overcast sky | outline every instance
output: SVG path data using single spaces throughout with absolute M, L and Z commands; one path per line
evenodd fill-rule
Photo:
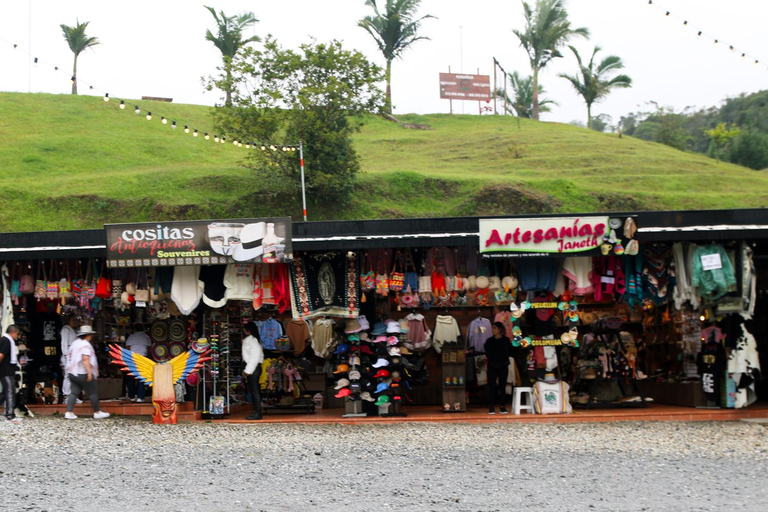
M 214 72 L 221 55 L 204 37 L 207 27 L 215 31 L 214 20 L 201 2 L 133 0 L 129 2 L 70 0 L 2 0 L 0 8 L 0 91 L 69 93 L 72 55 L 61 35 L 60 24 L 74 25 L 77 19 L 91 22 L 86 33 L 98 37 L 103 44 L 81 54 L 78 64 L 81 94 L 91 94 L 84 82 L 115 97 L 138 98 L 142 95 L 172 97 L 174 102 L 210 105 L 221 101 L 219 92 L 204 93 L 199 77 Z M 650 7 L 647 0 L 570 0 L 567 5 L 572 25 L 589 27 L 591 39 L 572 42 L 584 55 L 600 44 L 607 54 L 619 54 L 635 84 L 632 89 L 615 91 L 607 100 L 593 107 L 593 115 L 608 113 L 616 120 L 625 113 L 646 108 L 649 100 L 678 109 L 719 105 L 724 98 L 768 88 L 768 2 L 761 0 L 658 0 Z M 439 98 L 438 73 L 449 71 L 492 75 L 494 56 L 506 70 L 530 74 L 528 60 L 511 29 L 523 29 L 522 4 L 516 0 L 422 0 L 421 14 L 432 14 L 438 18 L 425 21 L 421 32 L 431 40 L 419 42 L 393 65 L 393 100 L 395 113 L 448 113 L 449 102 Z M 355 24 L 372 10 L 361 0 L 283 0 L 268 2 L 233 0 L 209 0 L 208 4 L 230 15 L 252 10 L 260 21 L 249 34 L 273 34 L 285 47 L 296 47 L 314 37 L 321 42 L 336 38 L 383 66 L 384 62 L 370 36 Z M 586 107 L 559 73 L 576 73 L 576 60 L 566 48 L 566 58 L 558 59 L 544 70 L 541 79 L 549 97 L 560 103 L 543 120 L 566 122 L 586 119 Z M 454 101 L 454 112 L 477 113 L 479 103 Z M 701 39 L 674 16 L 679 16 L 706 33 Z M 749 62 L 727 49 L 730 44 L 752 56 Z M 36 67 L 22 49 L 40 59 Z M 58 65 L 67 73 L 56 73 L 51 66 Z M 672 17 L 664 17 L 664 8 L 672 12 Z M 716 46 L 707 35 L 720 39 Z

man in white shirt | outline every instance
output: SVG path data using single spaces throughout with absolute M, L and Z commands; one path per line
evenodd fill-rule
M 144 326 L 140 323 L 134 324 L 134 332 L 127 338 L 125 343 L 127 349 L 135 353 L 147 357 L 149 348 L 152 343 L 150 338 L 144 331 Z M 135 377 L 128 375 L 128 397 L 134 402 L 144 402 L 145 396 L 145 388 L 144 383 L 139 380 Z
M 71 387 L 68 375 L 64 369 L 66 365 L 67 358 L 71 344 L 77 340 L 77 330 L 79 327 L 79 318 L 74 314 L 70 314 L 67 318 L 66 324 L 61 330 L 60 336 L 61 338 L 61 354 L 60 364 L 62 368 L 62 373 L 63 377 L 62 384 L 62 402 L 66 404 L 67 398 L 71 391 Z M 83 403 L 78 397 L 77 403 Z

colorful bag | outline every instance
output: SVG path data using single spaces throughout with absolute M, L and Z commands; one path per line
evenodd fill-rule
M 59 298 L 64 299 L 70 298 L 73 296 L 73 292 L 69 269 L 69 261 L 65 262 L 66 272 L 66 277 L 62 276 L 58 284 Z
M 292 350 L 292 343 L 290 338 L 286 336 L 281 336 L 275 340 L 275 350 L 287 352 Z
M 45 267 L 42 262 L 38 261 L 37 272 L 37 278 L 35 282 L 34 293 L 34 297 L 39 300 L 46 299 L 47 283 L 47 277 Z M 44 278 L 40 279 L 40 269 L 42 265 L 42 271 L 43 277 Z
M 400 257 L 400 252 L 398 251 L 395 255 L 392 271 L 389 276 L 389 290 L 392 291 L 399 292 L 403 290 L 404 286 L 404 273 L 396 270 L 398 265 Z
M 383 273 L 378 273 L 376 276 L 376 293 L 384 297 L 388 296 L 389 292 L 389 278 L 385 270 Z
M 20 290 L 21 294 L 30 294 L 34 292 L 35 288 L 35 281 L 32 275 L 27 274 L 21 276 L 20 281 Z M 19 275 L 22 271 L 19 267 Z M 30 264 L 27 268 L 31 268 Z
M 368 271 L 366 272 L 362 272 L 360 276 L 361 284 L 361 290 L 364 292 L 368 292 L 372 291 L 376 289 L 376 285 L 375 276 L 370 264 L 368 254 L 366 251 L 365 259 L 367 263 Z
M 95 291 L 95 297 L 103 299 L 112 298 L 112 283 L 111 279 L 103 276 L 104 266 L 102 261 L 102 267 Z
M 91 264 L 89 261 L 89 271 L 88 276 L 86 280 L 87 285 L 88 285 L 85 291 L 85 297 L 93 302 L 93 300 L 97 298 L 96 296 L 97 284 L 97 279 L 95 275 L 96 265 L 95 261 Z

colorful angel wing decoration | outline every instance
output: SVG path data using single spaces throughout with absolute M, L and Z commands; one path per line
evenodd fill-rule
M 168 363 L 173 367 L 173 375 L 172 379 L 174 383 L 178 382 L 183 379 L 186 379 L 188 375 L 201 367 L 203 362 L 210 360 L 210 357 L 205 357 L 210 351 L 199 354 L 191 350 L 188 351 L 177 356 Z
M 128 373 L 143 382 L 151 386 L 153 385 L 154 368 L 156 363 L 148 358 L 135 353 L 125 348 L 115 345 L 110 345 L 110 349 L 109 354 L 112 358 L 112 362 L 117 365 L 122 366 L 122 370 Z

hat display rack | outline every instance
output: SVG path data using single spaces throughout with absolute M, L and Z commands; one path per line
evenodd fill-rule
M 338 392 L 335 397 L 345 399 L 345 411 L 344 418 L 368 416 L 363 410 L 363 403 L 368 402 L 377 407 L 378 415 L 384 417 L 404 417 L 408 415 L 400 410 L 402 403 L 410 398 L 405 392 L 410 389 L 408 367 L 412 365 L 404 359 L 400 344 L 403 333 L 399 322 L 393 319 L 376 323 L 372 329 L 365 316 L 354 319 L 348 319 L 345 329 L 346 342 L 340 343 L 333 353 L 336 357 L 336 369 L 333 373 L 338 380 L 334 388 Z

